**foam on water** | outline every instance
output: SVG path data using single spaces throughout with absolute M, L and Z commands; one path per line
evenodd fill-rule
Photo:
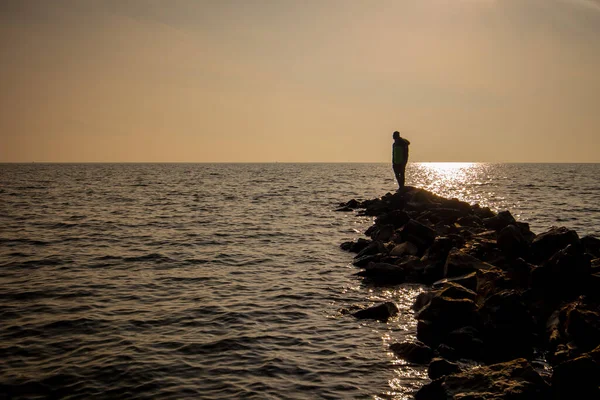
M 368 218 L 333 211 L 339 202 L 377 197 L 394 188 L 393 175 L 386 164 L 124 164 L 48 165 L 0 165 L 0 392 L 28 398 L 302 398 L 406 398 L 426 380 L 426 370 L 397 360 L 386 348 L 391 342 L 415 337 L 415 323 L 410 306 L 422 287 L 376 288 L 362 285 L 349 263 L 352 256 L 338 249 L 341 242 L 355 238 L 373 222 Z M 599 165 L 410 164 L 407 182 L 447 196 L 511 211 L 538 233 L 552 225 L 567 225 L 582 234 L 600 234 L 599 192 L 595 183 L 600 171 Z M 339 311 L 343 308 L 390 300 L 398 304 L 402 312 L 386 324 L 375 322 L 359 322 Z

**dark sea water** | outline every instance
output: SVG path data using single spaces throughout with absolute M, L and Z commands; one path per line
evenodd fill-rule
M 362 285 L 350 263 L 352 255 L 339 250 L 339 243 L 358 237 L 373 222 L 368 218 L 333 211 L 341 201 L 378 197 L 395 188 L 390 166 L 383 164 L 0 164 L 0 398 L 67 398 L 180 399 L 184 398 L 329 399 L 350 398 L 405 399 L 426 381 L 426 370 L 396 359 L 386 348 L 391 342 L 415 338 L 415 323 L 409 306 L 422 287 L 375 288 Z M 498 210 L 507 209 L 539 233 L 556 224 L 575 228 L 580 235 L 600 235 L 600 164 L 411 164 L 408 170 L 408 184 L 430 189 L 440 194 L 486 205 Z M 386 300 L 395 301 L 402 313 L 387 323 L 357 321 L 339 310 L 355 305 L 367 305 Z

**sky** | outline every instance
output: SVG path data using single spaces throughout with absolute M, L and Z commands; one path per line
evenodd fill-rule
M 51 0 L 1 0 L 0 5 L 0 162 L 390 162 L 393 130 L 397 130 L 411 142 L 411 161 L 510 162 L 600 162 L 600 0 Z

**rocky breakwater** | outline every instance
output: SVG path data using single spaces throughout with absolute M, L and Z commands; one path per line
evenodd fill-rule
M 404 283 L 422 283 L 431 288 L 417 297 L 413 307 L 417 321 L 417 343 L 393 343 L 390 348 L 397 356 L 413 363 L 427 364 L 431 382 L 423 386 L 415 395 L 415 399 L 531 399 L 600 398 L 600 240 L 591 236 L 581 237 L 574 231 L 559 226 L 541 234 L 532 234 L 527 223 L 516 221 L 508 210 L 496 213 L 489 209 L 457 200 L 443 198 L 422 189 L 408 187 L 401 192 L 366 201 L 352 200 L 340 206 L 339 211 L 357 211 L 362 215 L 375 216 L 374 223 L 364 234 L 368 237 L 341 244 L 342 249 L 357 253 L 352 263 L 361 269 L 358 273 L 366 282 L 378 285 L 398 285 Z M 392 302 L 353 312 L 356 318 L 369 318 L 385 321 L 399 311 Z M 534 361 L 544 357 L 552 370 L 547 374 L 538 374 Z M 474 360 L 479 366 L 471 369 Z

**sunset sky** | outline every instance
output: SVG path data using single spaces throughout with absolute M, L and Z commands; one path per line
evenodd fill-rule
M 0 1 L 0 162 L 389 162 L 393 130 L 400 130 L 411 142 L 411 161 L 574 162 L 600 162 L 600 0 L 100 0 L 4 0 Z

